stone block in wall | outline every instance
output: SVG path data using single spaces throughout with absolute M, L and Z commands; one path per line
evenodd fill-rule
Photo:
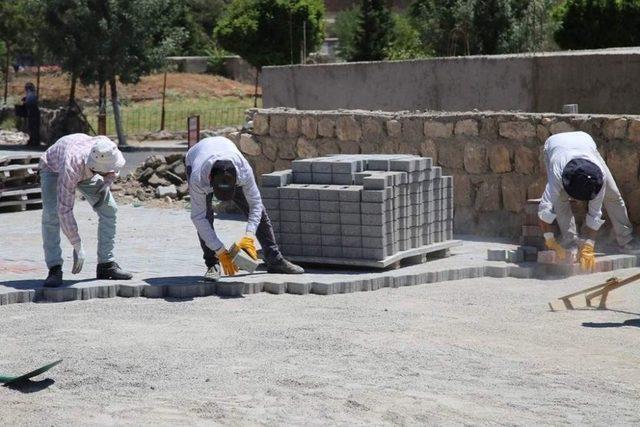
M 636 143 L 640 142 L 640 120 L 631 119 L 629 120 L 628 133 L 628 139 L 632 142 Z
M 629 193 L 624 199 L 627 207 L 629 217 L 632 223 L 636 224 L 640 223 L 640 188 L 636 188 Z
M 311 116 L 306 116 L 301 119 L 301 131 L 304 136 L 310 140 L 316 139 L 318 134 L 318 122 L 316 118 Z
M 526 121 L 509 121 L 507 122 L 503 122 L 499 124 L 499 132 L 500 136 L 509 139 L 520 141 L 525 141 L 536 137 L 536 129 L 534 125 L 530 122 Z
M 277 159 L 278 141 L 270 137 L 263 137 L 259 140 L 262 147 L 262 153 L 267 159 L 271 161 L 275 161 Z
M 627 120 L 624 118 L 619 118 L 615 119 L 607 119 L 604 124 L 603 128 L 603 132 L 604 136 L 608 139 L 623 139 L 626 137 L 627 129 Z
M 279 140 L 278 157 L 283 160 L 292 160 L 297 157 L 296 148 L 296 143 L 297 143 L 296 139 L 287 138 Z
M 495 177 L 488 176 L 480 177 L 475 176 L 471 177 L 472 181 L 477 187 L 474 206 L 477 211 L 483 212 L 496 211 L 501 209 L 501 190 L 498 179 Z
M 334 139 L 326 139 L 318 141 L 318 155 L 325 156 L 331 154 L 335 154 L 339 153 L 339 149 L 337 141 Z
M 524 146 L 520 146 L 515 149 L 514 158 L 514 168 L 515 172 L 523 174 L 533 174 L 536 169 L 536 165 L 538 162 L 538 153 L 532 149 L 528 147 Z
M 453 132 L 453 123 L 445 123 L 437 121 L 431 120 L 427 120 L 424 124 L 424 130 L 423 128 L 424 135 L 428 138 L 447 138 L 452 136 Z
M 638 151 L 633 147 L 619 146 L 608 152 L 606 157 L 608 166 L 618 185 L 629 183 L 636 183 L 638 179 L 638 166 L 639 158 Z
M 428 139 L 420 143 L 418 150 L 420 155 L 424 157 L 429 157 L 433 159 L 433 163 L 437 165 L 438 159 L 438 152 L 436 142 L 430 139 Z
M 473 206 L 473 197 L 474 193 L 472 184 L 470 179 L 468 175 L 464 174 L 454 174 L 454 189 L 455 187 L 454 196 L 454 204 L 456 208 L 463 207 L 469 207 Z
M 352 116 L 340 116 L 336 122 L 336 134 L 339 140 L 344 141 L 359 141 L 362 135 L 362 131 L 359 122 Z
M 474 234 L 478 235 L 493 236 L 497 235 L 514 238 L 518 238 L 521 231 L 521 215 L 511 212 L 503 210 L 498 211 L 478 213 L 477 217 L 477 221 Z
M 385 126 L 386 124 L 386 128 L 387 134 L 391 137 L 400 137 L 402 134 L 402 127 L 401 123 L 397 120 L 393 119 L 386 121 Z
M 260 146 L 257 142 L 252 135 L 245 133 L 241 133 L 239 139 L 239 145 L 240 151 L 244 154 L 254 156 L 258 156 L 262 154 L 262 150 Z
M 478 122 L 473 119 L 464 119 L 456 122 L 455 127 L 455 134 L 465 136 L 478 136 Z
M 476 213 L 474 209 L 469 207 L 457 207 L 454 211 L 454 229 L 456 233 L 463 234 L 471 234 L 475 233 L 476 229 Z M 455 192 L 456 193 L 458 192 L 457 188 Z
M 253 118 L 253 132 L 258 135 L 264 135 L 268 134 L 269 130 L 269 115 L 265 114 L 256 113 Z
M 318 122 L 318 135 L 322 137 L 333 138 L 335 135 L 335 123 L 333 119 L 327 117 L 323 117 Z
M 508 174 L 502 176 L 501 185 L 503 206 L 506 210 L 517 213 L 521 211 L 523 206 L 527 199 L 527 180 L 525 176 L 517 174 Z
M 310 141 L 303 137 L 297 138 L 296 146 L 296 150 L 297 158 L 312 158 L 318 156 L 318 150 L 314 141 Z
M 498 120 L 494 117 L 481 117 L 480 124 L 479 135 L 486 138 L 492 139 L 497 138 L 498 132 Z
M 501 144 L 488 144 L 487 148 L 487 152 L 489 160 L 489 164 L 492 171 L 496 173 L 501 173 L 510 172 L 512 169 L 509 149 L 505 145 Z
M 418 144 L 408 142 L 404 142 L 404 138 L 398 145 L 398 153 L 405 154 L 411 154 L 415 155 L 419 154 L 419 148 Z
M 299 136 L 300 130 L 300 121 L 298 117 L 294 116 L 295 117 L 288 117 L 286 122 L 286 126 L 287 134 L 290 137 L 295 137 Z
M 363 142 L 370 143 L 379 143 L 380 139 L 384 137 L 383 132 L 382 122 L 379 118 L 367 117 L 362 120 L 362 138 Z
M 543 125 L 539 123 L 536 127 L 536 135 L 538 139 L 541 143 L 543 143 L 548 139 L 551 134 L 549 130 Z
M 422 120 L 418 118 L 405 118 L 401 120 L 402 130 L 402 138 L 403 142 L 416 144 L 420 142 L 424 139 L 424 125 Z
M 269 160 L 262 156 L 258 156 L 254 158 L 250 162 L 254 170 L 254 173 L 257 178 L 262 176 L 262 174 L 274 172 L 274 162 Z
M 466 143 L 464 149 L 464 166 L 466 171 L 473 174 L 481 174 L 487 172 L 488 168 L 487 153 L 485 144 L 479 143 Z
M 340 141 L 338 144 L 339 152 L 342 154 L 359 154 L 360 152 L 360 142 L 356 141 L 352 141 L 351 140 L 347 141 Z
M 575 131 L 575 128 L 571 125 L 570 124 L 563 121 L 559 121 L 550 124 L 549 129 L 550 133 L 553 134 L 561 133 L 566 132 L 570 132 Z
M 537 199 L 541 197 L 544 191 L 547 181 L 545 176 L 536 176 L 533 182 L 530 183 L 527 188 L 527 199 Z
M 464 157 L 463 152 L 464 148 L 463 144 L 453 140 L 448 140 L 439 144 L 438 149 L 438 163 L 442 166 L 452 170 L 459 169 L 463 169 L 464 165 Z
M 287 117 L 283 115 L 272 114 L 269 118 L 269 135 L 276 137 L 282 137 L 286 136 Z

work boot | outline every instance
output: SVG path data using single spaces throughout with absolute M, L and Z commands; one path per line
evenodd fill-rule
M 219 280 L 221 276 L 219 263 L 214 265 L 210 267 L 209 267 L 203 278 L 206 281 L 215 282 Z
M 640 242 L 637 238 L 633 238 L 631 241 L 624 245 L 619 246 L 620 252 L 625 254 L 634 255 L 640 255 Z
M 119 265 L 115 262 L 110 262 L 106 263 L 101 263 L 97 265 L 96 274 L 96 278 L 100 280 L 129 280 L 132 278 L 132 274 L 121 269 Z
M 271 263 L 267 265 L 267 273 L 284 274 L 303 274 L 305 270 L 301 267 L 292 263 L 283 258 L 278 261 Z
M 44 282 L 43 287 L 60 287 L 63 283 L 63 274 L 61 265 L 57 265 L 50 268 L 48 275 Z

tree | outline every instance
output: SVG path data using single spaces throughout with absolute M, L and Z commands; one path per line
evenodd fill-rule
M 19 45 L 22 40 L 27 23 L 26 7 L 24 0 L 14 0 L 10 1 L 0 1 L 0 41 L 2 41 L 4 46 L 4 65 L 3 70 L 5 83 L 4 86 L 4 103 L 6 103 L 8 94 L 8 82 L 10 61 L 15 48 Z
M 182 26 L 186 29 L 189 35 L 181 51 L 185 54 L 202 54 L 206 49 L 210 49 L 214 43 L 212 39 L 215 26 L 228 4 L 230 0 L 187 0 L 184 2 L 185 10 L 185 22 Z
M 636 0 L 568 0 L 557 10 L 557 16 L 561 23 L 554 35 L 557 43 L 564 49 L 584 49 L 635 46 L 640 45 L 640 34 L 637 29 L 640 28 L 640 1 Z
M 385 50 L 388 46 L 390 42 L 393 25 L 390 12 L 384 0 L 361 0 L 360 17 L 360 24 L 355 39 L 355 50 L 352 61 L 373 61 L 385 59 Z
M 137 83 L 141 77 L 162 66 L 167 55 L 176 51 L 185 36 L 183 28 L 177 28 L 173 26 L 181 9 L 179 0 L 40 0 L 44 9 L 44 22 L 42 36 L 49 48 L 60 60 L 62 67 L 72 75 L 72 88 L 77 77 L 84 84 L 98 83 L 101 97 L 106 96 L 106 86 L 109 86 L 119 144 L 126 144 L 120 113 L 117 85 L 118 81 L 125 84 Z
M 457 0 L 415 0 L 409 8 L 409 16 L 413 26 L 419 32 L 422 45 L 424 50 L 432 52 L 437 56 L 444 56 L 448 54 L 451 35 L 452 30 L 456 27 L 456 20 Z
M 360 20 L 360 10 L 357 6 L 337 13 L 336 17 L 335 17 L 334 30 L 338 39 L 338 49 L 337 56 L 348 61 L 354 57 L 356 49 L 355 42 Z
M 430 52 L 425 51 L 422 45 L 419 32 L 412 24 L 410 20 L 407 16 L 400 14 L 393 14 L 393 29 L 391 35 L 389 44 L 385 49 L 385 58 L 392 60 L 400 60 L 415 59 L 430 56 Z
M 219 21 L 214 31 L 215 37 L 223 49 L 240 56 L 257 69 L 254 106 L 257 106 L 257 88 L 259 75 L 263 66 L 300 63 L 307 53 L 315 51 L 320 45 L 324 36 L 324 6 L 322 0 L 233 0 Z

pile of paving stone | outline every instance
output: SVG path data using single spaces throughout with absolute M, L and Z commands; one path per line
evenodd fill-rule
M 144 163 L 127 176 L 119 180 L 114 191 L 122 191 L 126 195 L 133 196 L 142 201 L 157 198 L 168 198 L 181 200 L 188 196 L 188 188 L 186 178 L 186 169 L 184 161 L 184 154 L 169 154 L 165 156 L 161 155 L 155 155 L 146 159 Z
M 453 239 L 453 179 L 449 176 L 442 176 L 441 168 L 433 165 L 431 158 L 408 155 L 336 155 L 325 157 L 292 161 L 292 169 L 262 175 L 262 198 L 273 224 L 277 239 L 284 254 L 293 259 L 309 262 L 343 263 L 346 259 L 350 265 L 368 265 L 367 261 L 381 261 L 394 256 L 408 256 L 429 252 L 428 246 Z

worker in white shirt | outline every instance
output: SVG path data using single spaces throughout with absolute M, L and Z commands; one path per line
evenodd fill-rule
M 197 230 L 205 262 L 208 269 L 205 275 L 205 280 L 214 281 L 220 277 L 220 263 L 226 275 L 234 275 L 238 270 L 226 248 L 215 233 L 212 200 L 214 195 L 219 201 L 232 200 L 248 217 L 245 236 L 238 241 L 238 246 L 254 259 L 257 259 L 254 237 L 260 242 L 268 272 L 284 274 L 301 274 L 305 271 L 300 267 L 284 259 L 276 243 L 272 225 L 263 204 L 259 190 L 256 184 L 252 168 L 231 140 L 223 137 L 210 137 L 200 141 L 188 151 L 186 158 L 187 173 L 192 212 L 191 218 Z
M 584 270 L 592 270 L 595 266 L 595 239 L 597 232 L 603 224 L 602 207 L 604 206 L 611 222 L 616 239 L 621 251 L 627 253 L 638 253 L 640 245 L 633 235 L 633 228 L 628 216 L 626 207 L 619 190 L 605 162 L 599 153 L 592 137 L 584 132 L 567 132 L 553 135 L 545 141 L 544 156 L 548 181 L 539 206 L 538 214 L 543 230 L 547 248 L 555 251 L 558 258 L 562 260 L 567 256 L 565 247 L 578 246 L 578 260 Z M 570 207 L 570 199 L 588 201 L 588 211 L 580 238 L 577 233 L 575 220 Z M 556 219 L 562 236 L 562 244 L 556 241 L 551 225 Z

